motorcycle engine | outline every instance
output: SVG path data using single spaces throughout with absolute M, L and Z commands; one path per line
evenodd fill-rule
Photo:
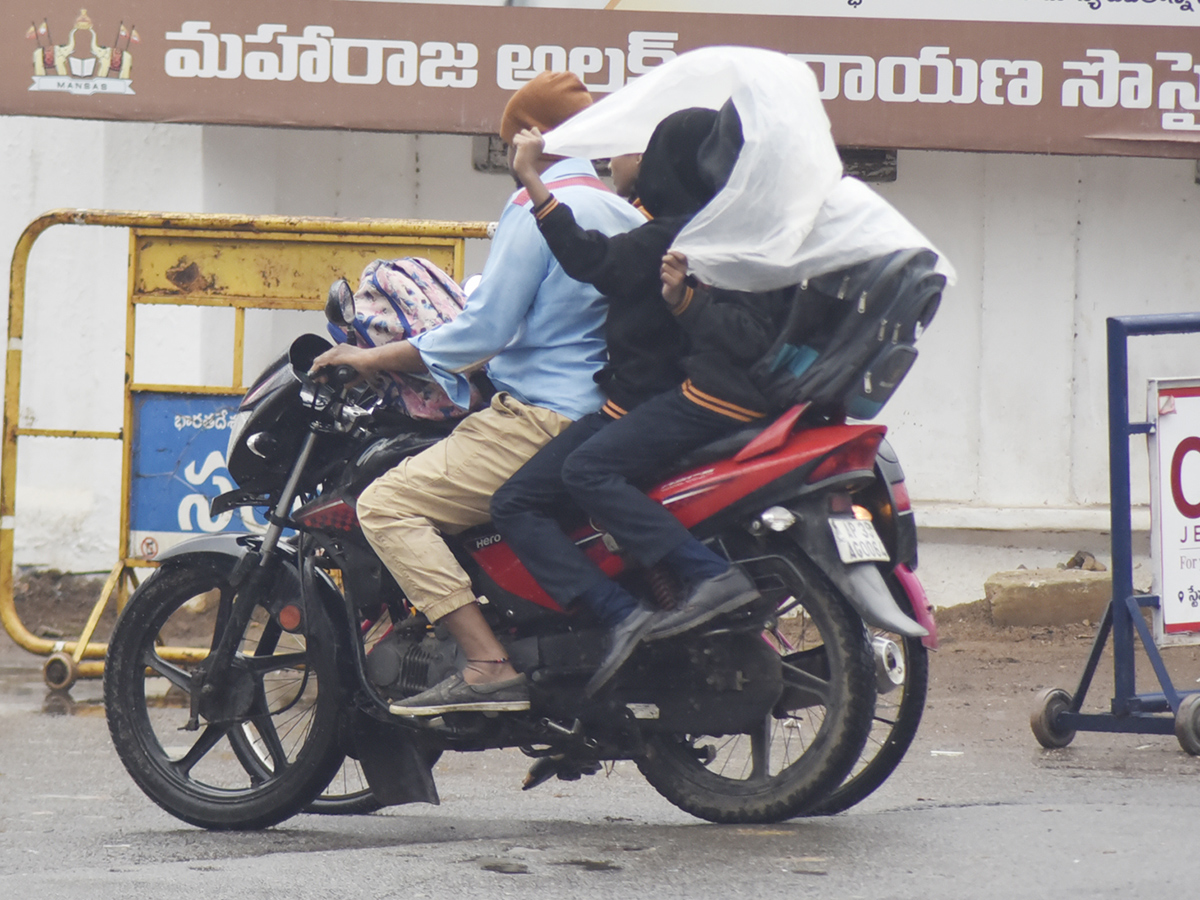
M 367 655 L 366 664 L 367 674 L 373 684 L 389 699 L 399 699 L 419 693 L 440 680 L 439 673 L 444 670 L 447 675 L 453 670 L 455 644 L 426 636 L 416 640 L 411 636 L 393 633 L 380 640 Z

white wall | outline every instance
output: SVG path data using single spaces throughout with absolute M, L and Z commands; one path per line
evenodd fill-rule
M 923 229 L 957 265 L 960 276 L 920 347 L 922 358 L 885 413 L 909 475 L 914 495 L 926 500 L 928 521 L 998 527 L 1020 520 L 1032 527 L 1105 521 L 1108 494 L 1105 318 L 1110 315 L 1195 310 L 1200 279 L 1200 187 L 1195 184 L 1196 164 L 1192 161 L 1082 158 L 901 152 L 898 181 L 879 190 Z M 1130 398 L 1133 417 L 1144 416 L 1145 379 L 1152 376 L 1196 374 L 1195 338 L 1137 338 L 1131 348 Z M 1144 444 L 1135 440 L 1134 502 L 1147 503 Z M 995 508 L 1008 508 L 1005 521 L 998 522 Z
M 121 427 L 124 332 L 123 316 L 128 235 L 123 229 L 53 227 L 34 246 L 27 279 L 21 408 L 23 426 L 117 431 Z M 55 207 L 196 208 L 201 204 L 200 184 L 185 174 L 196 161 L 201 133 L 200 128 L 136 124 L 108 124 L 51 119 L 0 118 L 0 247 L 7 258 L 24 227 L 41 213 Z M 70 450 L 59 440 L 35 438 L 20 440 L 16 561 L 80 570 L 109 569 L 115 562 L 120 490 L 120 445 L 111 441 L 74 442 Z M 149 357 L 157 356 L 185 372 L 196 369 L 200 347 L 166 341 L 147 344 Z
M 1195 308 L 1200 199 L 1194 162 L 901 152 L 898 182 L 879 188 L 954 261 L 960 276 L 921 346 L 921 359 L 885 413 L 925 526 L 1025 531 L 1104 530 L 1108 497 L 1104 325 L 1106 315 Z M 494 219 L 512 186 L 508 177 L 473 172 L 469 138 L 0 118 L 0 247 L 12 248 L 22 228 L 42 211 L 61 206 L 309 215 Z M 58 227 L 37 242 L 29 277 L 22 407 L 27 421 L 41 427 L 119 428 L 127 235 L 118 230 Z M 116 444 L 65 448 L 45 439 L 21 441 L 16 561 L 80 570 L 108 569 L 115 558 L 119 468 Z M 181 382 L 228 378 L 228 313 L 192 312 L 182 327 L 178 311 L 142 313 L 137 380 Z M 1193 339 L 1140 339 L 1134 344 L 1131 398 L 1140 414 L 1146 376 L 1197 374 Z M 246 369 L 255 370 L 300 330 L 320 330 L 320 319 L 293 314 L 254 325 Z M 1144 453 L 1135 441 L 1135 496 L 1146 500 Z M 486 244 L 468 250 L 468 271 L 482 266 Z

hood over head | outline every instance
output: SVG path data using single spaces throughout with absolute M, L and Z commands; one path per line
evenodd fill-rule
M 637 196 L 648 212 L 655 217 L 693 215 L 709 201 L 718 189 L 701 172 L 700 149 L 711 134 L 717 122 L 717 111 L 701 108 L 688 108 L 670 114 L 657 125 L 643 154 L 636 184 Z

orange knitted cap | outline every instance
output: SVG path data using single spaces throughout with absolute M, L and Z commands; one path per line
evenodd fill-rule
M 500 127 L 500 137 L 508 144 L 520 130 L 536 127 L 544 133 L 552 129 L 592 104 L 592 99 L 583 83 L 573 72 L 546 72 L 540 73 L 519 89 L 509 100 L 502 115 Z

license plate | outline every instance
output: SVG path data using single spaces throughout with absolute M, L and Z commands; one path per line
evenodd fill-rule
M 847 564 L 872 561 L 888 561 L 890 558 L 871 521 L 847 518 L 830 518 L 829 522 L 841 561 Z

